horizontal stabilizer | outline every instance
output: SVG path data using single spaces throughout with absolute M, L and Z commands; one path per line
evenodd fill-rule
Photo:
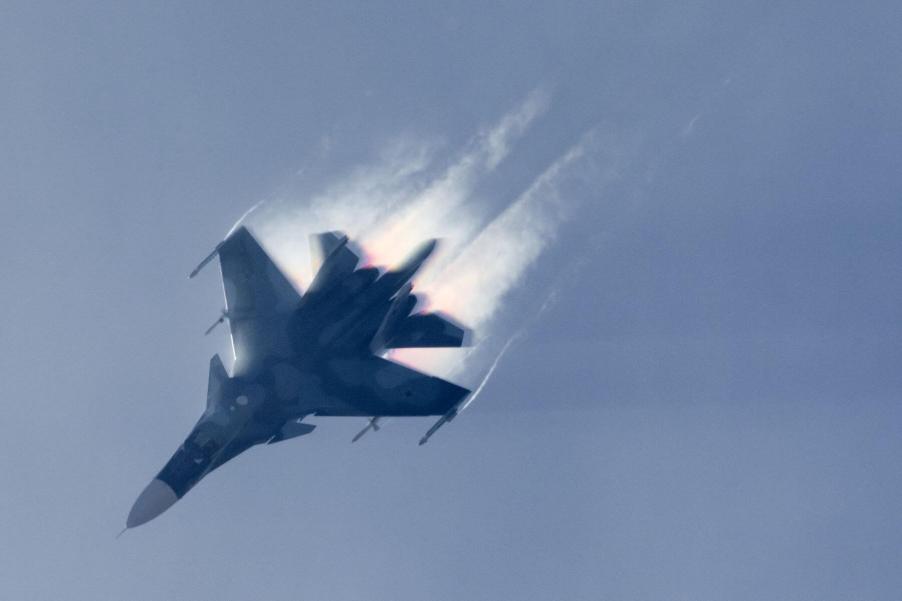
M 469 330 L 452 322 L 448 317 L 438 313 L 428 313 L 409 316 L 398 324 L 387 343 L 385 348 L 417 348 L 460 347 L 465 345 L 468 338 Z

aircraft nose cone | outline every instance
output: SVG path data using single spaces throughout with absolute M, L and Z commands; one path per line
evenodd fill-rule
M 153 479 L 146 487 L 139 496 L 132 507 L 127 518 L 126 528 L 132 528 L 144 524 L 160 515 L 177 501 L 178 497 L 170 486 L 161 480 Z

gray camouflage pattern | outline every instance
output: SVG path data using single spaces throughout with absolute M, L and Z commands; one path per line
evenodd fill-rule
M 428 241 L 397 269 L 383 273 L 374 268 L 356 268 L 360 258 L 348 247 L 348 238 L 337 231 L 310 236 L 316 276 L 302 297 L 245 226 L 231 233 L 192 273 L 192 277 L 215 256 L 219 257 L 226 307 L 219 321 L 228 321 L 234 357 L 233 374 L 228 374 L 218 354 L 211 358 L 206 409 L 177 451 L 140 495 L 129 514 L 126 528 L 132 528 L 155 518 L 181 498 L 206 475 L 254 445 L 276 443 L 311 433 L 316 427 L 303 421 L 307 416 L 443 416 L 438 425 L 450 420 L 470 390 L 382 358 L 388 349 L 416 347 L 458 347 L 464 344 L 467 331 L 438 313 L 411 314 L 417 302 L 410 281 L 435 248 L 435 241 Z M 375 418 L 367 428 L 378 429 Z

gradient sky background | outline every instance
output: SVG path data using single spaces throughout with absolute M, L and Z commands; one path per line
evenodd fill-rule
M 299 3 L 87 3 L 4 2 L 0 9 L 0 214 L 3 266 L 0 372 L 5 389 L 0 434 L 0 596 L 4 599 L 358 599 L 891 600 L 902 590 L 902 344 L 902 34 L 899 2 L 709 2 L 550 3 L 351 5 L 304 7 Z M 507 298 L 497 328 L 513 331 L 552 288 L 558 298 L 506 355 L 477 403 L 424 447 L 415 444 L 432 419 L 393 420 L 377 434 L 350 445 L 363 419 L 319 419 L 315 435 L 247 453 L 208 478 L 161 518 L 114 541 L 134 498 L 174 451 L 203 409 L 209 356 L 226 348 L 225 330 L 204 338 L 223 301 L 215 266 L 191 283 L 184 277 L 250 206 L 295 206 L 381 158 L 399 140 L 429 141 L 447 164 L 537 89 L 548 93 L 548 108 L 470 196 L 486 213 L 498 213 L 587 131 L 603 132 L 596 163 L 619 162 L 615 179 L 602 186 L 567 186 L 561 193 L 575 211 Z

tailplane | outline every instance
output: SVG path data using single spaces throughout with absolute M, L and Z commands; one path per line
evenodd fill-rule
M 469 340 L 469 330 L 453 322 L 448 316 L 438 313 L 426 313 L 422 314 L 411 315 L 400 322 L 386 343 L 386 348 L 423 348 L 456 347 L 466 346 Z

